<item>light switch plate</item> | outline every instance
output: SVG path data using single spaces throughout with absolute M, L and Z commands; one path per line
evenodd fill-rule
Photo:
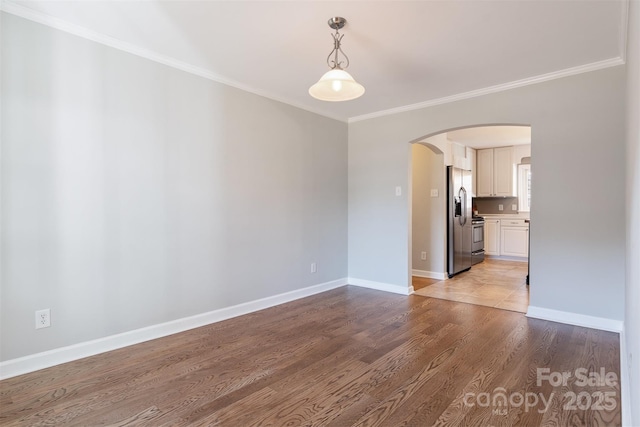
M 503 204 L 499 204 L 498 206 L 498 210 L 501 211 L 505 210 L 504 209 Z
M 512 204 L 511 210 L 512 209 L 513 211 L 517 211 L 518 207 L 517 208 L 517 204 Z
M 395 189 L 395 195 L 397 196 L 401 196 L 402 194 L 402 190 L 401 186 L 396 186 Z
M 438 189 L 431 189 L 430 194 L 431 197 L 438 197 Z

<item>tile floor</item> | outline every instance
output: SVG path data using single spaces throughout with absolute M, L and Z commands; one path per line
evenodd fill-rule
M 526 284 L 527 263 L 522 262 L 498 260 L 487 258 L 484 262 L 475 265 L 470 270 L 443 281 L 414 277 L 413 282 L 416 295 L 486 306 L 526 313 L 529 301 L 529 290 Z

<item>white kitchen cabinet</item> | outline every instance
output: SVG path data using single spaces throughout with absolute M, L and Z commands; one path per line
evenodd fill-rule
M 485 254 L 487 255 L 500 256 L 500 246 L 501 240 L 500 235 L 501 229 L 500 224 L 500 220 L 494 219 L 485 219 L 484 230 L 484 246 Z
M 496 148 L 477 150 L 476 157 L 477 164 L 476 169 L 477 182 L 476 187 L 476 193 L 477 197 L 512 197 L 516 196 L 516 180 L 513 147 L 501 147 Z
M 528 224 L 524 223 L 524 220 L 502 220 L 500 228 L 500 254 L 504 256 L 527 257 L 528 255 L 528 241 L 529 237 L 528 228 Z
M 476 163 L 476 150 L 470 147 L 466 147 L 466 157 L 469 161 L 469 164 L 472 175 L 472 180 L 471 189 L 472 197 L 476 197 L 476 192 L 477 190 L 476 185 L 477 177 L 476 168 L 477 170 Z
M 481 149 L 476 151 L 476 197 L 489 197 L 493 196 L 493 149 Z
M 513 147 L 502 147 L 500 148 L 494 148 L 494 195 L 497 196 L 511 197 L 516 195 L 514 182 L 516 182 L 515 165 L 513 159 Z

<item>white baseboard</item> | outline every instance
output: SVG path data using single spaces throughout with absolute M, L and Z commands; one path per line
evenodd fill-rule
M 412 270 L 412 275 L 418 277 L 429 278 L 441 280 L 445 280 L 447 276 L 446 273 L 434 272 L 430 271 L 420 270 L 416 269 Z
M 623 328 L 623 321 L 586 315 L 575 313 L 561 311 L 539 307 L 529 306 L 526 315 L 528 317 L 568 324 L 573 325 L 596 329 L 621 333 Z
M 236 305 L 168 322 L 72 345 L 2 362 L 0 362 L 0 379 L 5 379 L 87 357 L 177 333 L 271 307 L 347 285 L 347 278 L 340 279 Z
M 410 295 L 414 290 L 412 286 L 408 287 L 380 282 L 371 281 L 362 279 L 348 277 L 347 281 L 349 285 L 350 285 L 368 288 L 383 291 L 404 295 Z
M 627 358 L 628 352 L 626 345 L 626 337 L 624 327 L 620 335 L 620 378 L 621 400 L 622 426 L 625 427 L 632 427 L 634 426 L 632 418 L 631 403 L 630 386 L 631 377 L 629 369 L 628 356 Z
M 486 255 L 485 253 L 485 258 L 491 259 L 494 260 L 507 261 L 520 262 L 524 262 L 524 263 L 528 262 L 528 258 L 526 257 L 509 256 L 503 255 L 497 256 L 499 255 Z

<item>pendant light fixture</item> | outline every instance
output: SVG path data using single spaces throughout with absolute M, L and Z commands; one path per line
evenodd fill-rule
M 365 92 L 364 87 L 355 81 L 351 75 L 343 70 L 349 66 L 349 59 L 344 53 L 341 48 L 341 42 L 343 35 L 338 32 L 347 22 L 345 18 L 339 17 L 334 17 L 329 19 L 328 26 L 336 31 L 332 36 L 334 40 L 334 47 L 327 58 L 327 63 L 331 70 L 324 74 L 317 83 L 310 87 L 309 94 L 314 98 L 325 101 L 346 101 L 358 98 Z M 344 59 L 344 61 L 340 59 L 341 55 Z

